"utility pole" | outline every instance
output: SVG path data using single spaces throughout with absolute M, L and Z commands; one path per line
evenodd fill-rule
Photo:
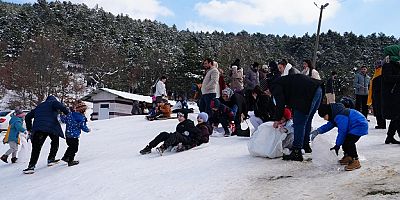
M 315 69 L 316 67 L 317 51 L 318 50 L 319 40 L 320 29 L 322 17 L 323 8 L 324 9 L 330 4 L 328 3 L 324 4 L 326 5 L 321 5 L 320 8 L 320 13 L 318 25 L 316 39 L 314 50 L 313 59 L 312 64 Z M 314 4 L 318 7 L 316 3 L 314 1 Z

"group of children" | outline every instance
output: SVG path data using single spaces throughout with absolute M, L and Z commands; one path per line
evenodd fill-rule
M 64 155 L 61 160 L 65 161 L 69 166 L 73 166 L 79 164 L 79 160 L 74 160 L 76 154 L 78 150 L 79 143 L 79 139 L 81 132 L 81 130 L 85 132 L 90 132 L 90 129 L 86 126 L 87 120 L 85 114 L 87 107 L 84 102 L 79 100 L 75 102 L 73 107 L 71 107 L 71 111 L 66 115 L 60 115 L 60 121 L 66 124 L 66 128 L 65 132 L 66 140 L 68 147 Z M 19 138 L 20 133 L 24 133 L 23 137 L 29 137 L 29 134 L 23 126 L 24 115 L 26 114 L 19 109 L 16 109 L 14 113 L 11 117 L 9 124 L 9 128 L 3 141 L 3 143 L 9 143 L 10 148 L 5 154 L 1 156 L 1 160 L 8 164 L 8 156 L 12 154 L 11 162 L 14 163 L 17 161 L 17 154 L 18 150 Z

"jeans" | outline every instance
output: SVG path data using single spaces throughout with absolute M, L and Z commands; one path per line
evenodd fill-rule
M 216 97 L 216 93 L 210 93 L 208 94 L 204 94 L 201 96 L 199 108 L 200 112 L 206 112 L 210 117 L 212 114 L 212 112 L 210 106 L 211 100 Z
M 317 110 L 321 102 L 322 96 L 322 91 L 321 87 L 318 87 L 314 95 L 309 112 L 306 114 L 302 112 L 295 109 L 294 110 L 293 122 L 294 134 L 293 148 L 296 149 L 302 149 L 304 145 L 305 145 L 309 144 L 310 138 L 311 125 L 313 117 Z
M 51 145 L 50 152 L 47 160 L 51 160 L 55 159 L 59 146 L 59 137 L 60 136 L 49 133 L 41 132 L 38 131 L 33 134 L 32 141 L 32 149 L 31 156 L 29 164 L 29 167 L 34 167 L 36 164 L 38 160 L 40 153 L 42 147 L 47 137 L 49 136 L 51 140 Z

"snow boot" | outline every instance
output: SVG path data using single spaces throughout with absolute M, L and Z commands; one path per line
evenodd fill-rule
M 17 159 L 18 158 L 14 157 L 12 159 L 11 157 L 11 162 L 14 163 L 16 163 Z
M 386 141 L 385 139 L 385 144 L 400 144 L 400 142 L 396 140 L 395 140 L 393 136 L 387 136 Z
M 79 163 L 79 161 L 77 160 L 73 160 L 68 162 L 68 166 L 72 166 L 80 164 Z
M 8 163 L 7 158 L 8 160 L 8 156 L 6 155 L 2 155 L 0 159 L 1 159 L 3 162 Z
M 61 160 L 68 163 L 69 162 L 69 158 L 67 157 L 62 157 Z
M 28 166 L 28 168 L 23 170 L 23 173 L 26 174 L 33 174 L 34 172 L 34 168 L 36 167 L 32 166 Z
M 148 144 L 145 148 L 140 151 L 140 155 L 141 153 L 142 155 L 151 153 L 151 149 L 152 149 Z
M 307 153 L 312 153 L 312 150 L 309 143 L 307 145 L 306 143 L 303 147 L 303 148 L 306 154 Z
M 349 165 L 352 160 L 353 160 L 352 157 L 348 156 L 344 155 L 346 156 L 343 156 L 343 158 L 339 160 L 340 165 Z
M 361 168 L 361 167 L 360 163 L 358 159 L 354 159 L 354 160 L 352 159 L 350 163 L 348 164 L 350 165 L 345 166 L 345 170 L 348 171 L 353 171 L 353 170 Z
M 49 160 L 48 161 L 47 167 L 48 166 L 52 166 L 56 164 L 61 160 L 59 159 L 51 159 Z
M 303 158 L 301 150 L 298 149 L 294 149 L 289 155 L 283 155 L 283 160 L 299 161 L 303 161 Z
M 164 145 L 162 145 L 156 148 L 157 151 L 160 155 L 161 157 L 163 153 L 166 149 Z

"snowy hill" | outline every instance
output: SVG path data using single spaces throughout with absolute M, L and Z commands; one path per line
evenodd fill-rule
M 49 138 L 46 142 L 33 175 L 22 175 L 22 170 L 27 167 L 28 155 L 21 153 L 19 163 L 15 164 L 0 163 L 0 180 L 2 188 L 1 199 L 96 199 L 138 199 L 142 200 L 165 199 L 210 199 L 214 200 L 225 199 L 389 199 L 400 199 L 399 173 L 400 167 L 399 145 L 383 145 L 386 131 L 370 129 L 370 134 L 359 141 L 358 146 L 362 169 L 351 172 L 344 172 L 335 164 L 337 159 L 329 150 L 337 134 L 333 132 L 318 137 L 313 145 L 314 153 L 312 162 L 287 162 L 280 159 L 270 159 L 251 157 L 247 149 L 248 138 L 233 137 L 227 138 L 211 138 L 210 143 L 185 152 L 177 153 L 169 152 L 160 157 L 153 149 L 153 154 L 143 155 L 137 153 L 160 131 L 174 131 L 178 120 L 147 121 L 141 116 L 133 116 L 106 120 L 89 122 L 92 132 L 81 136 L 79 150 L 76 158 L 82 162 L 78 166 L 69 167 L 64 163 L 49 167 L 45 166 L 49 148 Z M 63 154 L 66 148 L 65 140 L 60 140 L 59 159 Z M 8 150 L 8 145 L 0 145 L 0 154 Z M 324 123 L 320 118 L 316 116 L 314 126 Z M 370 127 L 374 127 L 375 123 L 371 118 Z M 195 119 L 196 115 L 191 113 L 190 118 Z

